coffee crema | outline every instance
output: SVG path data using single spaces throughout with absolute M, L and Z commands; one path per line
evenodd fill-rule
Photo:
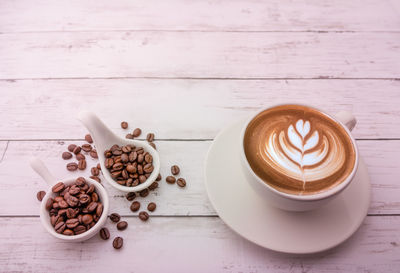
M 355 161 L 355 148 L 350 137 L 347 132 L 339 123 L 320 111 L 307 106 L 295 105 L 282 105 L 264 111 L 257 115 L 247 126 L 244 137 L 244 149 L 246 158 L 254 172 L 265 182 L 281 192 L 298 195 L 307 195 L 319 193 L 330 189 L 343 182 L 354 169 Z

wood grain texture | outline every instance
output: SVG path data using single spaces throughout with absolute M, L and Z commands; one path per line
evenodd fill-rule
M 352 111 L 359 121 L 353 132 L 356 138 L 370 139 L 385 138 L 400 138 L 400 81 L 378 80 L 180 80 L 132 79 L 95 80 L 44 80 L 0 81 L 0 105 L 2 120 L 0 127 L 0 139 L 82 139 L 86 131 L 76 118 L 79 111 L 87 109 L 94 111 L 114 130 L 122 135 L 127 134 L 120 127 L 120 122 L 125 119 L 130 123 L 130 130 L 140 126 L 145 132 L 154 131 L 159 139 L 212 139 L 227 124 L 246 117 L 262 108 L 280 103 L 296 102 L 309 104 L 322 109 L 332 114 L 342 110 Z
M 211 142 L 207 141 L 156 141 L 161 158 L 161 173 L 164 179 L 160 182 L 160 187 L 146 198 L 137 198 L 145 207 L 151 200 L 158 204 L 155 215 L 187 216 L 194 215 L 215 216 L 216 214 L 208 199 L 204 183 L 204 176 L 203 171 L 206 154 Z M 65 167 L 67 161 L 61 160 L 61 154 L 70 143 L 82 143 L 84 142 L 40 141 L 10 141 L 0 166 L 0 190 L 2 198 L 0 198 L 0 215 L 38 215 L 39 203 L 36 199 L 36 192 L 40 190 L 47 190 L 45 182 L 29 167 L 28 162 L 30 156 L 35 155 L 42 159 L 52 172 L 60 179 L 73 176 L 89 175 L 90 168 L 85 171 L 78 171 L 74 173 L 68 172 Z M 373 194 L 369 214 L 400 214 L 400 185 L 398 181 L 400 170 L 397 158 L 400 147 L 400 140 L 394 141 L 358 141 L 360 152 L 367 165 L 371 181 Z M 129 208 L 130 204 L 121 192 L 116 190 L 103 181 L 106 188 L 111 198 L 111 212 L 117 212 L 124 215 L 133 215 Z M 165 182 L 165 177 L 170 174 L 170 167 L 174 164 L 178 164 L 181 168 L 181 176 L 187 179 L 187 187 L 183 189 Z M 88 167 L 94 166 L 98 163 L 87 156 Z M 4 152 L 5 144 L 1 142 Z
M 235 78 L 400 78 L 400 33 L 289 33 L 285 33 L 185 32 L 144 31 L 138 32 L 66 32 L 7 34 L 0 35 L 0 79 L 41 78 L 77 78 L 86 77 L 93 78 L 124 77 Z
M 0 256 L 5 258 L 0 259 L 1 272 L 83 272 L 112 272 L 116 269 L 120 272 L 255 272 L 299 273 L 301 272 L 318 273 L 344 272 L 349 273 L 374 272 L 397 273 L 400 266 L 400 217 L 368 217 L 355 235 L 347 242 L 332 250 L 323 253 L 306 256 L 285 255 L 264 249 L 246 241 L 228 229 L 219 218 L 152 218 L 144 224 L 137 218 L 124 218 L 128 223 L 128 230 L 118 232 L 113 224 L 107 222 L 112 238 L 121 235 L 124 239 L 124 247 L 118 251 L 112 249 L 111 240 L 105 241 L 96 236 L 84 243 L 64 243 L 53 238 L 41 227 L 39 218 L 0 218 L 0 242 Z
M 220 1 L 196 1 L 180 0 L 158 1 L 151 0 L 147 2 L 123 0 L 110 2 L 106 0 L 96 1 L 59 1 L 51 2 L 42 0 L 33 2 L 28 0 L 8 1 L 0 1 L 0 32 L 60 31 L 117 30 L 142 30 L 215 31 L 400 31 L 400 9 L 399 2 L 387 0 L 351 1 L 342 0 L 328 1 L 292 1 L 288 0 L 256 1 L 237 0 L 233 2 L 228 0 Z

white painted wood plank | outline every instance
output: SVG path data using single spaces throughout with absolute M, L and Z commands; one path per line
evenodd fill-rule
M 52 238 L 42 227 L 38 218 L 0 218 L 0 242 L 0 267 L 2 272 L 113 272 L 195 272 L 269 272 L 280 273 L 287 272 L 298 273 L 302 272 L 317 273 L 348 272 L 346 273 L 374 272 L 397 273 L 400 267 L 400 217 L 368 217 L 355 235 L 348 241 L 334 249 L 323 253 L 306 256 L 286 255 L 264 249 L 246 241 L 228 229 L 219 218 L 151 218 L 146 224 L 135 218 L 123 218 L 129 223 L 128 230 L 118 232 L 113 224 L 107 223 L 113 238 L 121 235 L 124 239 L 124 247 L 118 251 L 112 249 L 111 240 L 105 242 L 96 236 L 85 243 L 65 243 Z
M 165 32 L 161 31 L 117 32 L 65 32 L 4 34 L 0 35 L 0 79 L 31 78 L 115 77 L 182 77 L 205 78 L 322 78 L 328 77 L 341 78 L 400 78 L 400 33 L 285 33 L 189 32 Z
M 65 167 L 67 161 L 61 160 L 61 153 L 66 150 L 67 144 L 79 142 L 35 141 L 10 141 L 3 160 L 0 164 L 0 215 L 38 215 L 39 203 L 36 199 L 36 191 L 46 189 L 46 184 L 28 165 L 29 156 L 35 155 L 42 159 L 54 174 L 61 179 L 73 175 L 89 174 L 89 170 L 72 173 L 68 172 Z M 169 185 L 163 180 L 158 189 L 146 198 L 136 198 L 146 207 L 149 201 L 155 201 L 158 205 L 156 215 L 217 215 L 208 199 L 204 184 L 203 170 L 206 153 L 211 143 L 210 141 L 157 141 L 156 143 L 161 155 L 161 172 L 164 178 L 170 173 L 170 166 L 177 163 L 181 168 L 181 175 L 186 178 L 188 185 L 184 190 L 175 185 Z M 369 214 L 400 214 L 400 184 L 398 183 L 400 175 L 400 166 L 397 159 L 400 148 L 400 139 L 391 141 L 358 141 L 360 152 L 366 162 L 372 183 L 372 202 L 369 210 Z M 126 200 L 121 192 L 115 190 L 105 182 L 104 184 L 111 197 L 111 211 L 126 215 L 134 215 L 129 209 L 130 203 Z M 88 167 L 94 166 L 98 162 L 88 158 Z
M 363 1 L 359 0 L 355 1 L 338 0 L 330 1 L 292 1 L 288 0 L 256 1 L 237 0 L 233 1 L 195 1 L 179 0 L 157 1 L 136 1 L 122 0 L 110 2 L 106 0 L 96 1 L 50 1 L 9 0 L 0 2 L 0 32 L 55 31 L 117 30 L 135 30 L 139 29 L 166 30 L 234 31 L 349 31 L 400 31 L 400 10 L 398 1 L 383 1 L 375 0 Z
M 137 125 L 147 131 L 154 131 L 157 138 L 168 139 L 197 139 L 201 138 L 212 139 L 227 124 L 246 117 L 259 109 L 279 103 L 297 102 L 309 104 L 323 109 L 332 114 L 342 110 L 352 111 L 359 121 L 353 132 L 356 138 L 400 138 L 400 81 L 378 80 L 226 80 L 184 80 L 116 79 L 100 80 L 48 80 L 0 81 L 0 106 L 2 121 L 0 125 L 0 139 L 82 139 L 86 131 L 76 118 L 77 113 L 83 109 L 94 110 L 112 129 L 121 134 L 127 134 L 120 127 L 120 121 L 127 120 L 132 131 Z

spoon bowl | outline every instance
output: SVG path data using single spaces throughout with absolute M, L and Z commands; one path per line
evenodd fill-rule
M 98 156 L 105 180 L 116 189 L 126 192 L 135 192 L 143 190 L 149 187 L 156 179 L 160 170 L 160 160 L 159 153 L 150 145 L 145 141 L 122 138 L 116 135 L 92 112 L 81 112 L 78 117 L 78 118 L 85 126 L 89 131 L 96 147 Z M 153 157 L 153 163 L 154 170 L 144 182 L 136 186 L 132 186 L 130 187 L 118 184 L 111 176 L 111 174 L 105 166 L 105 160 L 104 151 L 111 148 L 115 144 L 120 146 L 129 145 L 133 145 L 137 147 L 141 147 Z
M 94 185 L 100 201 L 103 206 L 103 211 L 98 221 L 93 227 L 86 231 L 80 234 L 70 236 L 62 234 L 57 233 L 51 223 L 49 212 L 46 208 L 46 203 L 49 198 L 53 198 L 57 196 L 56 194 L 52 192 L 52 188 L 57 182 L 61 181 L 67 186 L 75 182 L 76 178 L 70 178 L 58 180 L 52 175 L 44 164 L 40 159 L 36 158 L 31 158 L 30 163 L 31 167 L 46 181 L 49 187 L 46 194 L 42 200 L 40 210 L 40 216 L 41 222 L 45 229 L 52 235 L 57 238 L 65 241 L 74 242 L 79 242 L 87 240 L 97 234 L 106 222 L 108 214 L 109 208 L 109 199 L 106 191 L 102 185 L 96 181 L 89 178 L 85 178 L 87 185 Z

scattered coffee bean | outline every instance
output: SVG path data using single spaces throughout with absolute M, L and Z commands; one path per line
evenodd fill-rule
M 180 169 L 177 165 L 173 165 L 171 168 L 171 173 L 174 175 L 178 175 L 180 171 Z
M 59 182 L 52 187 L 52 192 L 57 193 L 61 192 L 63 189 L 64 191 L 65 185 L 63 182 Z
M 78 161 L 83 160 L 85 159 L 85 155 L 81 154 L 83 153 L 78 153 L 76 156 L 76 158 Z
M 131 201 L 135 199 L 136 197 L 136 193 L 134 192 L 130 192 L 126 195 L 126 199 L 129 201 Z
M 72 152 L 75 154 L 77 154 L 81 152 L 81 147 L 80 146 L 76 146 L 75 144 L 75 147 Z
M 155 136 L 154 133 L 148 133 L 146 138 L 148 142 L 153 142 Z
M 116 223 L 120 221 L 120 215 L 117 213 L 113 213 L 110 215 L 110 219 L 111 221 Z
M 91 174 L 94 176 L 98 176 L 100 172 L 98 168 L 96 167 L 92 167 L 91 170 Z
M 170 184 L 171 184 L 175 183 L 176 179 L 176 178 L 172 176 L 168 176 L 166 179 L 166 182 Z
M 122 222 L 118 222 L 117 225 L 117 229 L 120 230 L 124 230 L 128 227 L 128 223 L 125 221 L 120 221 Z
M 99 233 L 101 238 L 101 239 L 106 240 L 108 240 L 110 237 L 110 233 L 108 229 L 104 227 L 104 228 L 101 229 Z
M 134 138 L 132 134 L 128 133 L 125 137 L 127 139 L 133 139 Z
M 178 178 L 177 181 L 176 180 L 178 186 L 181 187 L 185 187 L 186 185 L 186 180 L 183 178 Z
M 156 181 L 160 181 L 162 178 L 161 174 L 158 174 L 157 179 L 156 177 Z
M 98 170 L 101 170 L 101 166 L 100 163 L 97 163 L 97 166 L 96 166 Z
M 126 129 L 128 128 L 128 123 L 126 121 L 122 121 L 124 122 L 121 122 L 121 128 Z
M 116 237 L 113 241 L 113 247 L 116 249 L 120 249 L 123 245 L 123 238 L 121 237 Z
M 141 135 L 141 129 L 140 128 L 136 128 L 133 132 L 133 134 L 132 132 L 133 137 L 137 137 Z
M 76 171 L 78 169 L 78 165 L 76 163 L 72 162 L 73 163 L 68 163 L 66 166 L 67 170 L 70 171 Z
M 135 212 L 139 210 L 140 208 L 140 202 L 136 201 L 135 201 L 131 204 L 130 208 L 132 212 Z
M 156 208 L 156 204 L 154 202 L 150 202 L 147 207 L 147 209 L 151 212 L 153 212 Z
M 70 144 L 68 147 L 68 151 L 73 152 L 75 148 L 77 145 L 73 144 Z
M 153 182 L 148 188 L 149 190 L 153 190 L 157 188 L 158 186 L 158 182 Z
M 46 192 L 44 191 L 40 191 L 38 192 L 37 193 L 37 199 L 40 201 L 42 201 L 44 197 L 46 194 Z
M 90 178 L 98 182 L 99 183 L 101 183 L 101 179 L 99 177 L 95 176 L 90 176 Z
M 156 144 L 155 146 L 154 142 L 150 142 L 149 145 L 152 146 L 156 151 Z
M 82 150 L 86 152 L 90 152 L 92 150 L 92 146 L 89 144 L 83 144 L 82 146 Z
M 85 140 L 89 143 L 91 143 L 89 144 L 93 143 L 93 140 L 90 134 L 86 134 L 85 136 Z
M 65 160 L 71 159 L 72 158 L 72 154 L 69 152 L 63 152 L 62 154 L 62 158 Z
M 96 149 L 92 149 L 89 153 L 92 158 L 97 159 L 98 157 L 97 150 Z
M 149 195 L 149 191 L 147 188 L 145 189 L 141 191 L 140 190 L 140 195 L 141 197 L 145 197 Z
M 84 158 L 83 160 L 79 160 L 78 164 L 78 168 L 79 170 L 83 170 L 86 169 L 86 161 Z
M 147 221 L 149 217 L 149 214 L 145 211 L 141 211 L 139 214 L 139 216 L 140 220 L 145 221 Z

